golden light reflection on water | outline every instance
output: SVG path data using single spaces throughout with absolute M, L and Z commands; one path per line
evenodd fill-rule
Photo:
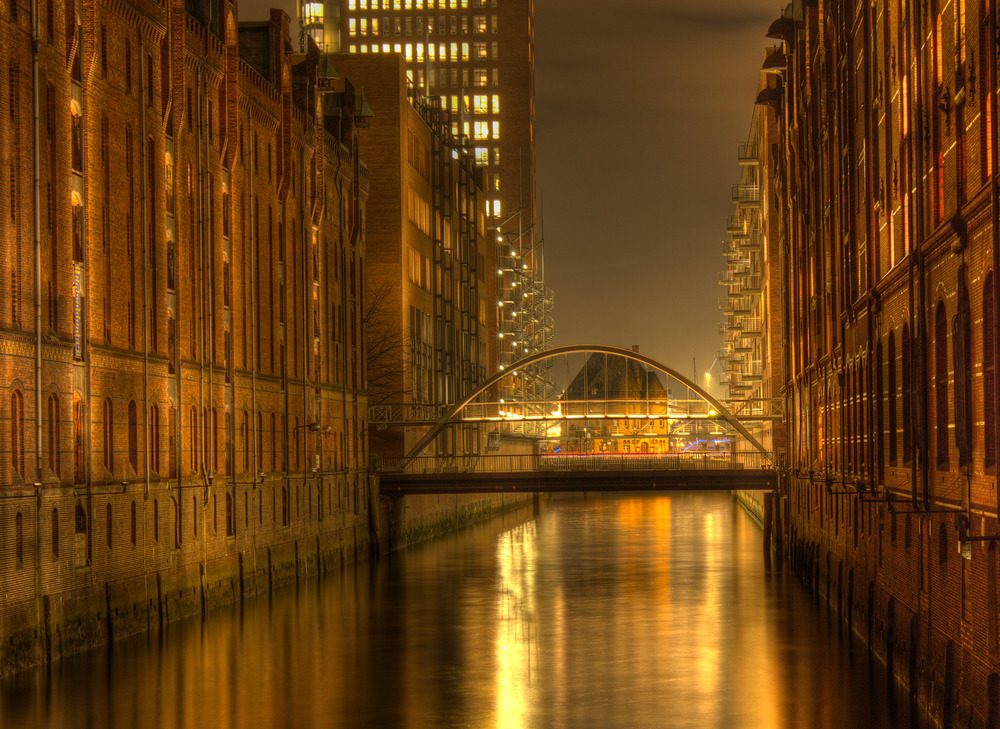
M 888 710 L 872 668 L 791 575 L 765 572 L 760 552 L 761 530 L 723 494 L 566 500 L 461 533 L 316 582 L 195 621 L 172 625 L 162 636 L 132 640 L 106 652 L 71 658 L 52 669 L 0 684 L 0 727 L 108 729 L 239 729 L 261 727 L 505 729 L 630 729 L 887 728 L 905 725 L 905 707 Z
M 536 567 L 536 554 L 535 547 L 536 523 L 532 521 L 505 532 L 498 538 L 497 549 L 498 585 L 496 645 L 497 672 L 496 677 L 496 710 L 494 725 L 499 729 L 519 729 L 527 725 L 531 706 L 532 659 L 534 620 L 534 578 Z

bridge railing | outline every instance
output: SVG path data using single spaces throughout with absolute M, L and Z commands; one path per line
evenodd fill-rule
M 737 469 L 772 470 L 773 466 L 762 453 L 755 451 L 735 452 L 708 451 L 702 452 L 643 453 L 625 454 L 500 454 L 441 457 L 435 456 L 419 456 L 406 463 L 404 459 L 377 459 L 374 470 L 387 475 L 394 474 L 497 473 L 528 473 L 548 471 L 647 471 Z

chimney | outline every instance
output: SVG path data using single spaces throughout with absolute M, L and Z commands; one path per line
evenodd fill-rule
M 631 350 L 632 352 L 637 353 L 639 352 L 639 346 L 638 344 L 634 344 L 633 346 L 632 344 Z

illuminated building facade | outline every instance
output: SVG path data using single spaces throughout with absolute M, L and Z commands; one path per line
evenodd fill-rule
M 478 166 L 482 169 L 488 226 L 495 234 L 497 250 L 495 276 L 502 305 L 497 313 L 499 365 L 505 366 L 529 354 L 547 349 L 553 334 L 553 292 L 544 285 L 543 248 L 535 212 L 534 0 L 329 0 L 325 3 L 304 3 L 300 5 L 303 34 L 312 37 L 321 48 L 362 55 L 396 54 L 404 58 L 407 80 L 426 97 L 441 99 L 440 106 L 451 113 L 451 135 L 469 140 Z M 511 381 L 508 397 L 532 399 L 551 389 L 545 380 Z
M 373 406 L 401 406 L 416 419 L 426 419 L 426 413 L 439 413 L 441 405 L 455 402 L 497 369 L 497 304 L 495 247 L 487 230 L 484 170 L 478 167 L 466 138 L 452 134 L 452 111 L 439 107 L 439 99 L 427 99 L 409 82 L 400 56 L 393 54 L 337 54 L 331 57 L 338 70 L 363 88 L 374 116 L 359 134 L 361 147 L 371 159 L 372 185 L 368 201 L 368 330 L 370 401 Z M 451 428 L 437 440 L 437 454 L 482 453 L 486 438 L 477 425 Z M 403 456 L 423 432 L 393 428 L 373 432 L 373 450 L 385 457 Z
M 782 412 L 781 392 L 783 384 L 780 255 L 779 211 L 774 208 L 777 194 L 775 160 L 767 152 L 779 139 L 775 116 L 766 104 L 755 105 L 747 141 L 738 147 L 739 179 L 731 188 L 733 211 L 727 222 L 728 239 L 723 248 L 725 266 L 720 283 L 725 288 L 725 298 L 719 303 L 725 318 L 719 330 L 725 339 L 725 347 L 717 354 L 722 365 L 729 409 L 741 419 L 758 441 L 771 451 L 782 451 L 785 445 L 783 423 L 773 418 Z M 761 75 L 760 93 L 764 99 L 775 93 L 776 73 L 771 67 L 781 54 L 772 48 L 767 55 Z M 759 420 L 747 420 L 756 416 L 766 416 Z
M 767 33 L 780 42 L 773 80 L 757 100 L 776 125 L 776 138 L 760 153 L 776 163 L 773 193 L 783 292 L 783 395 L 787 427 L 787 481 L 775 504 L 776 530 L 790 554 L 807 564 L 817 586 L 940 726 L 996 724 L 1000 709 L 1000 585 L 997 466 L 1000 432 L 997 421 L 998 301 L 996 282 L 1000 266 L 997 118 L 997 6 L 988 2 L 880 2 L 870 3 L 792 3 Z
M 5 284 L 0 293 L 0 368 L 5 373 L 0 426 L 0 571 L 5 585 L 0 670 L 9 670 L 255 594 L 332 565 L 369 540 L 363 321 L 367 169 L 358 156 L 353 90 L 345 81 L 320 110 L 316 52 L 287 56 L 289 17 L 274 10 L 267 21 L 237 25 L 235 3 L 73 2 L 5 4 L 0 26 L 4 110 L 0 118 L 4 212 L 0 219 Z

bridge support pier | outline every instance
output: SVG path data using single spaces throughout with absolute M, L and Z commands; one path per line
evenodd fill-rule
M 763 547 L 765 563 L 769 564 L 771 553 L 771 546 L 774 517 L 774 491 L 769 491 L 764 494 L 763 507 Z

